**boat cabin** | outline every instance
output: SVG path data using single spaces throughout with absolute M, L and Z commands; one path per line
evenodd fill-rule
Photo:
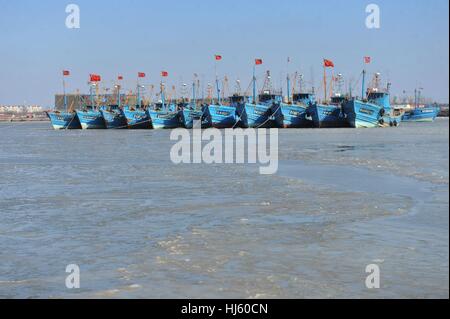
M 295 93 L 297 94 L 293 94 L 293 102 L 295 103 L 309 105 L 314 103 L 315 101 L 315 95 L 311 93 Z
M 390 97 L 389 93 L 375 89 L 372 89 L 368 90 L 367 98 L 369 102 L 377 105 L 382 107 L 387 110 L 391 109 L 390 101 Z
M 340 95 L 335 95 L 331 97 L 331 104 L 336 105 L 343 105 L 348 100 L 347 97 L 339 94 Z

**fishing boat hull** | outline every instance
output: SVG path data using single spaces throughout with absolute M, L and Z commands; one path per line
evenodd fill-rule
M 383 125 L 383 108 L 378 105 L 357 100 L 350 100 L 343 105 L 344 114 L 350 127 L 357 128 L 370 128 L 379 127 Z
M 207 115 L 210 119 L 211 126 L 217 128 L 231 128 L 237 125 L 238 121 L 238 117 L 237 115 L 236 108 L 232 106 L 218 105 L 209 105 L 208 108 Z
M 402 121 L 407 122 L 433 122 L 439 114 L 440 110 L 438 107 L 424 107 L 422 108 L 417 108 L 411 111 L 405 113 L 402 118 Z
M 274 110 L 274 105 L 255 104 L 245 103 L 244 111 L 241 117 L 242 122 L 244 127 L 251 128 L 266 128 L 273 127 L 274 121 L 274 112 L 278 112 L 280 110 Z M 278 108 L 278 106 L 275 107 Z
M 111 111 L 103 110 L 101 112 L 103 116 L 106 128 L 109 129 L 125 129 L 128 127 L 126 118 L 124 114 L 123 114 L 121 110 L 115 110 Z
M 76 112 L 82 129 L 104 129 L 106 128 L 104 119 L 102 113 L 99 111 L 87 110 L 89 111 L 78 111 Z
M 307 110 L 307 116 L 311 117 L 313 124 L 314 128 L 328 128 L 347 127 L 349 126 L 343 114 L 340 106 L 332 105 L 325 105 L 316 103 L 316 104 L 310 106 Z
M 129 129 L 151 129 L 152 125 L 150 116 L 146 110 L 138 109 L 136 109 L 124 108 L 123 112 L 126 118 L 127 125 Z
M 209 116 L 203 111 L 199 110 L 187 109 L 188 108 L 184 109 L 183 110 L 181 114 L 184 127 L 188 129 L 192 129 L 194 124 L 194 121 L 201 121 L 201 128 L 205 128 L 210 127 L 210 123 Z
M 385 114 L 382 118 L 380 123 L 382 127 L 394 127 L 399 126 L 402 121 L 402 115 L 390 114 Z
M 289 104 L 281 103 L 279 111 L 275 116 L 277 127 L 284 128 L 309 128 L 313 126 L 313 122 L 311 120 L 307 115 L 307 107 L 303 105 L 295 104 Z
M 75 129 L 81 129 L 81 125 L 77 115 L 76 112 L 61 112 L 55 111 L 57 112 L 47 112 L 47 116 L 48 116 L 54 129 L 56 130 Z
M 171 129 L 181 127 L 180 115 L 180 111 L 173 112 L 167 111 L 151 110 L 147 110 L 148 114 L 151 119 L 152 123 L 154 129 Z

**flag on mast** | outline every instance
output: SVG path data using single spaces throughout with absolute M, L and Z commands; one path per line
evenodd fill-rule
M 334 68 L 334 64 L 331 60 L 325 59 L 324 60 L 324 67 L 330 67 Z
M 364 63 L 366 64 L 370 64 L 371 62 L 371 57 L 369 56 L 365 56 L 364 59 Z
M 261 59 L 255 59 L 255 65 L 262 65 L 263 64 L 263 60 Z
M 69 76 L 70 75 L 70 71 L 67 70 L 63 70 L 63 76 Z
M 222 56 L 220 55 L 215 55 L 215 60 L 218 61 L 222 60 Z
M 90 81 L 93 82 L 100 82 L 101 80 L 101 76 L 96 74 L 90 74 Z

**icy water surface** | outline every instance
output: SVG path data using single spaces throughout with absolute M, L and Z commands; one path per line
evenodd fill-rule
M 312 130 L 279 130 L 280 167 L 277 176 L 262 176 L 255 165 L 173 165 L 168 156 L 172 143 L 168 131 L 52 131 L 49 123 L 0 124 L 0 297 L 15 298 L 300 298 L 416 298 L 449 298 L 449 201 L 449 123 L 446 118 L 431 124 L 406 124 L 398 128 L 359 130 L 348 129 Z M 68 290 L 65 286 L 67 264 L 78 264 L 81 270 L 81 290 Z M 367 264 L 378 264 L 381 271 L 381 289 L 369 290 L 365 285 Z

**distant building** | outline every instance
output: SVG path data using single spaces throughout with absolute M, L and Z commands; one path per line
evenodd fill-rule
M 28 106 L 20 105 L 0 105 L 0 113 L 40 113 L 44 111 L 41 106 L 33 105 Z

